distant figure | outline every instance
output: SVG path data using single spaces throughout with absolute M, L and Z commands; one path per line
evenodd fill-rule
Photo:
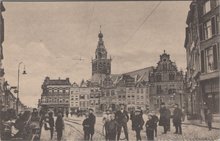
M 121 131 L 122 127 L 123 127 L 125 135 L 126 140 L 128 140 L 128 132 L 127 123 L 129 119 L 129 117 L 127 111 L 126 112 L 125 107 L 126 106 L 122 105 L 121 104 L 120 111 L 117 111 L 115 115 L 115 118 L 118 124 L 117 139 L 118 140 L 120 139 Z
M 212 129 L 212 123 L 213 117 L 211 112 L 210 109 L 207 110 L 206 121 L 208 125 L 209 131 L 213 130 Z
M 57 140 L 60 141 L 61 141 L 61 140 L 63 133 L 64 127 L 64 123 L 62 115 L 63 114 L 59 112 L 56 120 L 55 127 L 56 125 L 57 136 Z
M 182 121 L 184 122 L 185 121 L 186 111 L 184 106 L 182 109 Z
M 51 141 L 53 139 L 54 127 L 54 121 L 53 112 L 49 112 L 49 119 L 48 123 L 49 122 L 50 129 Z
M 105 139 L 108 140 L 109 140 L 109 134 L 108 130 L 109 126 L 108 128 L 109 124 L 110 120 L 111 120 L 110 116 L 111 114 L 109 110 L 107 110 L 105 115 L 103 117 L 103 122 L 105 130 Z
M 152 112 L 152 118 L 154 122 L 154 130 L 155 134 L 154 132 L 156 138 L 157 136 L 157 124 L 159 120 L 159 119 L 155 112 Z
M 144 122 L 141 112 L 141 110 L 140 109 L 136 109 L 135 112 L 135 113 L 132 119 L 132 131 L 133 129 L 136 133 L 136 139 L 137 141 L 141 141 L 141 137 L 140 133 L 143 128 Z
M 33 122 L 34 121 L 39 122 L 40 125 L 40 116 L 38 114 L 38 110 L 35 108 L 34 107 L 32 114 L 31 113 L 31 117 L 30 121 Z
M 95 128 L 96 118 L 93 112 L 95 111 L 93 109 L 89 109 L 89 115 L 90 129 L 90 133 L 91 137 L 90 138 L 92 141 L 95 129 L 93 128 Z
M 115 116 L 112 112 L 112 114 L 110 114 L 110 119 L 108 127 L 107 131 L 108 129 L 109 139 L 108 137 L 109 141 L 116 141 L 117 130 L 118 124 L 116 120 L 115 121 Z
M 152 117 L 152 114 L 149 114 L 148 117 L 148 119 L 145 125 L 146 129 L 146 133 L 147 139 L 149 141 L 153 141 L 154 139 L 154 135 L 155 125 L 154 121 Z
M 66 110 L 66 116 L 68 119 L 69 112 L 70 111 Z
M 182 134 L 182 129 L 181 125 L 182 113 L 181 109 L 178 107 L 178 104 L 175 104 L 174 109 L 175 107 L 173 114 L 173 123 L 175 127 L 175 130 L 176 128 L 175 134 Z
M 85 115 L 85 118 L 82 124 L 83 126 L 84 136 L 84 140 L 87 141 L 90 139 L 90 126 L 89 115 L 87 112 Z
M 132 121 L 134 115 L 135 113 L 135 109 L 132 109 L 130 113 L 130 120 Z M 132 126 L 133 126 L 133 122 L 132 122 Z
M 159 126 L 163 126 L 164 127 L 164 131 L 163 134 L 166 134 L 169 129 L 170 121 L 170 110 L 166 108 L 165 103 L 162 102 L 161 105 L 161 107 L 159 111 L 160 113 Z

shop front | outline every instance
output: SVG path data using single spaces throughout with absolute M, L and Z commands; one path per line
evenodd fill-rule
M 207 80 L 201 82 L 201 85 L 203 97 L 204 102 L 208 105 L 206 106 L 211 110 L 213 114 L 218 114 L 220 113 L 219 106 L 219 78 L 216 78 Z

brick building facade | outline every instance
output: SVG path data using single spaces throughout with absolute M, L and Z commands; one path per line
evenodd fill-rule
M 170 60 L 170 55 L 165 52 L 161 56 L 160 54 L 160 59 L 157 66 L 156 67 L 149 75 L 150 93 L 150 109 L 155 109 L 153 110 L 159 109 L 162 102 L 164 102 L 168 107 L 172 107 L 176 103 L 180 105 L 180 107 L 186 106 L 184 104 L 184 98 L 182 97 L 185 97 L 183 91 L 183 73 L 182 71 L 178 71 L 176 64 Z
M 46 108 L 51 110 L 54 111 L 55 115 L 58 111 L 58 110 L 65 111 L 69 110 L 69 106 L 70 90 L 71 84 L 69 80 L 69 78 L 63 79 L 51 79 L 48 77 L 46 77 L 42 85 L 42 93 L 40 102 L 40 106 L 42 107 L 46 107 Z
M 193 0 L 191 4 L 186 23 L 187 23 L 186 32 L 185 47 L 187 55 L 187 90 L 191 98 L 189 100 L 189 109 L 192 114 L 200 114 L 201 110 L 205 107 L 207 107 L 211 109 L 213 113 L 219 113 L 219 79 L 220 59 L 219 55 L 220 29 L 220 13 L 219 15 L 220 7 L 220 0 Z

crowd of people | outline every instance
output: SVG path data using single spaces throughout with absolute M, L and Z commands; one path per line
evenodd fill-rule
M 156 136 L 157 138 L 157 127 L 159 126 L 163 127 L 163 131 L 162 134 L 167 134 L 167 132 L 171 131 L 171 119 L 174 127 L 175 127 L 175 131 L 174 134 L 182 134 L 182 123 L 185 119 L 185 109 L 180 109 L 178 104 L 174 104 L 174 109 L 171 115 L 171 113 L 170 109 L 166 107 L 165 103 L 161 103 L 161 106 L 159 110 L 159 115 L 157 115 L 155 111 L 152 111 L 148 113 L 148 118 L 145 122 L 143 116 L 143 111 L 139 108 L 138 108 L 133 111 L 131 111 L 130 116 L 126 110 L 124 105 L 120 105 L 120 110 L 114 112 L 110 109 L 107 109 L 105 114 L 103 116 L 103 129 L 106 141 L 123 140 L 129 140 L 128 129 L 128 128 L 127 124 L 130 119 L 131 121 L 131 126 L 132 130 L 136 133 L 136 140 L 138 141 L 142 140 L 141 136 L 141 132 L 145 126 L 146 136 L 147 140 L 151 141 L 155 139 Z M 83 122 L 84 135 L 84 140 L 92 140 L 92 138 L 94 133 L 95 119 L 96 119 L 92 109 L 90 109 L 88 114 L 86 114 L 86 118 Z M 211 130 L 212 116 L 212 115 L 209 109 L 207 112 L 206 121 L 210 130 Z M 121 135 L 123 129 L 124 134 L 124 138 L 121 138 Z
M 157 115 L 157 111 L 151 111 L 147 113 L 148 118 L 145 122 L 143 116 L 144 114 L 141 108 L 137 108 L 129 113 L 125 110 L 125 105 L 121 105 L 119 111 L 112 111 L 112 109 L 107 109 L 104 115 L 102 120 L 103 124 L 103 132 L 106 141 L 123 140 L 129 140 L 128 127 L 128 121 L 131 120 L 131 129 L 135 132 L 137 141 L 142 140 L 141 135 L 142 130 L 145 128 L 147 140 L 154 140 L 157 135 L 157 130 L 158 126 L 163 127 L 163 135 L 172 130 L 171 129 L 171 119 L 175 130 L 174 134 L 182 134 L 182 123 L 185 119 L 185 113 L 184 109 L 180 109 L 178 104 L 174 104 L 174 110 L 171 112 L 169 108 L 166 107 L 165 103 L 162 103 Z M 22 137 L 23 139 L 30 140 L 33 138 L 33 129 L 38 129 L 37 135 L 40 140 L 40 136 L 42 127 L 50 133 L 50 139 L 53 140 L 54 131 L 56 132 L 58 141 L 61 141 L 63 135 L 63 131 L 65 126 L 63 116 L 64 118 L 64 113 L 68 119 L 69 111 L 65 112 L 61 110 L 56 113 L 57 117 L 54 117 L 54 112 L 52 111 L 41 109 L 38 113 L 38 110 L 34 108 L 32 112 L 28 111 L 22 112 L 16 116 L 13 112 L 9 112 L 3 115 L 8 115 L 3 118 L 3 122 L 5 122 L 15 119 L 13 126 L 19 131 L 12 137 Z M 86 141 L 93 140 L 93 136 L 95 132 L 96 117 L 93 109 L 89 109 L 88 112 L 85 112 L 85 118 L 82 123 L 84 134 L 84 140 Z M 212 130 L 212 114 L 209 108 L 205 112 L 205 120 L 208 126 L 208 130 Z M 11 139 L 11 131 L 3 136 L 7 139 Z M 124 133 L 123 137 L 120 133 Z

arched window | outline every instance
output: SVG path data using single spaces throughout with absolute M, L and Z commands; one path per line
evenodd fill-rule
M 174 80 L 175 78 L 175 74 L 174 73 L 170 73 L 169 76 L 169 80 Z
M 162 79 L 161 74 L 157 74 L 156 77 L 157 82 L 158 81 L 162 81 Z

